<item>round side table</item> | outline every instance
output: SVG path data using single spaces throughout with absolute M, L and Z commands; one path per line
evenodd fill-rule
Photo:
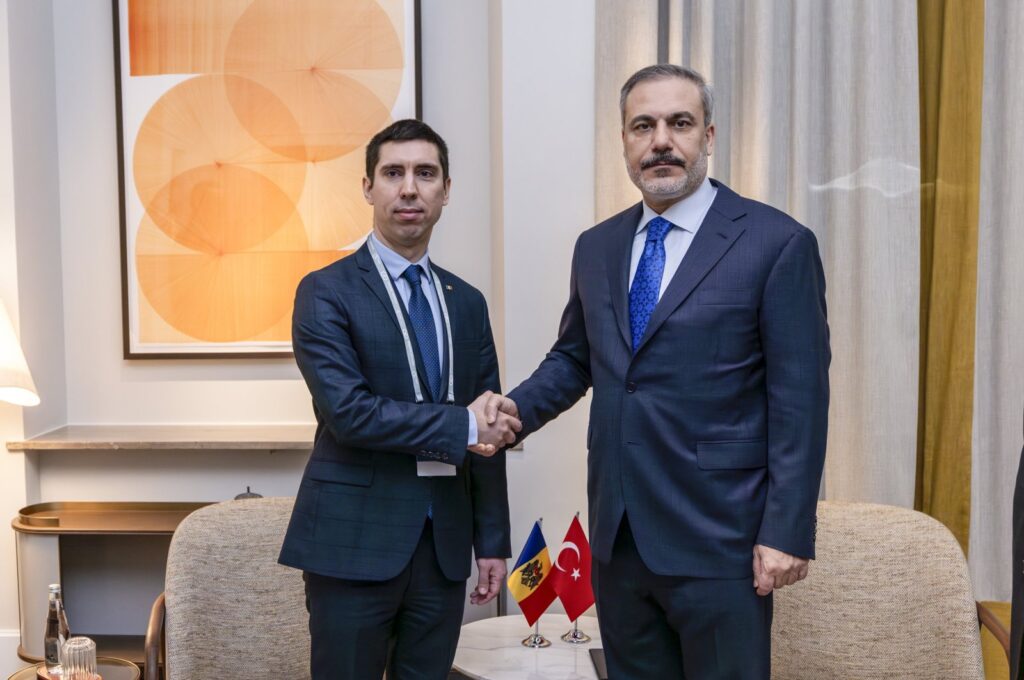
M 533 631 L 521 614 L 483 619 L 463 626 L 454 661 L 454 669 L 476 680 L 520 680 L 525 677 L 534 680 L 596 680 L 597 675 L 589 654 L 589 649 L 602 647 L 596 617 L 582 616 L 579 620 L 579 628 L 594 639 L 589 643 L 576 645 L 563 642 L 559 637 L 573 627 L 564 614 L 543 614 L 540 619 L 540 633 L 552 643 L 548 648 L 530 648 L 522 646 L 521 641 Z
M 112 657 L 97 657 L 97 669 L 103 680 L 139 680 L 141 676 L 139 667 L 130 661 Z M 23 669 L 10 676 L 7 680 L 36 680 L 37 676 L 36 671 L 42 665 L 41 663 Z

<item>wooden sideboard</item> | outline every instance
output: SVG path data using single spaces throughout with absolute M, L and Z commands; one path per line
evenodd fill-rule
M 162 591 L 167 552 L 173 532 L 186 516 L 208 502 L 49 501 L 23 507 L 12 522 L 16 540 L 21 643 L 18 652 L 25 661 L 41 660 L 48 583 L 62 582 L 72 633 L 95 638 L 100 655 L 121 657 L 140 663 L 143 659 L 143 643 L 150 603 Z M 314 425 L 69 425 L 23 441 L 7 442 L 9 452 L 44 457 L 117 452 L 130 456 L 210 453 L 228 455 L 237 463 L 237 455 L 279 453 L 307 455 L 312 447 Z M 130 498 L 133 490 L 125 488 L 124 495 Z M 210 498 L 211 503 L 227 498 Z

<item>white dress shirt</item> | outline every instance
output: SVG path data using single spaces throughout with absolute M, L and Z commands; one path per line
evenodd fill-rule
M 714 200 L 717 190 L 706 176 L 702 183 L 694 193 L 670 206 L 660 216 L 672 223 L 673 227 L 666 235 L 664 241 L 666 259 L 659 292 L 659 301 L 675 274 Z M 647 235 L 647 224 L 658 214 L 644 202 L 642 215 L 636 229 L 632 247 L 629 280 L 630 289 L 645 246 Z

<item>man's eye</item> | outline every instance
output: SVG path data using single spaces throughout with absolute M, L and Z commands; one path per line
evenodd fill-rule
M 651 126 L 647 123 L 639 123 L 634 126 L 634 130 L 639 132 L 643 132 L 649 130 Z
M 690 126 L 691 122 L 687 120 L 684 119 L 676 121 L 675 126 L 678 128 L 686 128 Z
M 400 172 L 397 170 L 392 169 L 390 170 L 386 170 L 384 174 L 385 174 L 386 177 L 392 178 L 400 176 Z

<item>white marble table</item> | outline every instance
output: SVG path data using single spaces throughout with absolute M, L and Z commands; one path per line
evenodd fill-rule
M 594 639 L 589 643 L 577 645 L 568 644 L 559 638 L 572 627 L 564 614 L 543 614 L 540 620 L 540 633 L 552 643 L 550 647 L 533 649 L 521 646 L 521 640 L 533 632 L 521 614 L 479 620 L 463 626 L 454 662 L 454 668 L 465 675 L 480 680 L 596 680 L 597 676 L 589 654 L 589 649 L 601 647 L 597 618 L 583 615 L 579 621 L 579 628 Z

